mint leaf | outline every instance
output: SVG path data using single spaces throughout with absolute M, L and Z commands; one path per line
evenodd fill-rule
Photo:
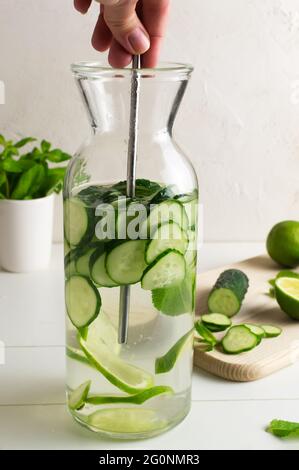
M 45 153 L 49 152 L 49 151 L 51 147 L 51 143 L 47 142 L 49 141 L 43 140 L 42 139 L 41 145 L 41 149 L 43 153 Z
M 299 437 L 299 423 L 281 420 L 273 419 L 275 420 L 272 420 L 267 429 L 267 431 L 278 437 Z
M 58 149 L 54 149 L 46 154 L 46 159 L 51 162 L 58 163 L 60 163 L 68 160 L 72 157 L 70 155 Z
M 20 178 L 15 188 L 12 193 L 11 198 L 14 199 L 23 199 L 27 196 L 34 196 L 38 191 L 41 187 L 45 177 L 45 169 L 43 165 L 39 164 L 36 164 L 28 170 L 23 173 Z
M 23 147 L 29 143 L 36 141 L 36 139 L 31 137 L 27 137 L 22 139 L 13 145 L 17 148 L 19 148 Z
M 47 195 L 48 195 L 54 192 L 59 193 L 63 187 L 64 178 L 66 170 L 66 168 L 56 168 L 52 169 L 49 169 L 45 183 L 45 190 Z
M 1 165 L 2 170 L 3 170 L 9 173 L 22 173 L 23 170 L 21 166 L 19 161 L 15 160 L 14 160 L 10 157 L 4 160 Z
M 152 301 L 155 308 L 161 312 L 166 315 L 176 316 L 190 312 L 191 313 L 193 309 L 194 285 L 194 277 L 193 273 L 187 273 L 184 279 L 180 285 L 170 288 L 160 289 L 156 289 L 152 291 Z
M 6 143 L 6 141 L 3 135 L 0 134 L 0 145 L 4 147 L 5 147 Z

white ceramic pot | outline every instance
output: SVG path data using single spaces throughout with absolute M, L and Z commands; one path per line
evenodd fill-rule
M 49 264 L 51 253 L 53 230 L 54 200 L 54 194 L 43 198 L 28 200 L 0 200 L 0 266 L 6 270 L 14 272 L 27 272 L 46 269 Z

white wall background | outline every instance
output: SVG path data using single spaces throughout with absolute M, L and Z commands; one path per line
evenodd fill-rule
M 273 223 L 282 219 L 299 217 L 299 0 L 172 0 L 171 19 L 162 55 L 162 59 L 191 62 L 195 65 L 195 73 L 177 121 L 176 129 L 177 139 L 190 156 L 200 176 L 201 192 L 205 215 L 205 238 L 210 241 L 226 240 L 262 240 Z M 0 105 L 0 132 L 9 135 L 32 135 L 48 139 L 72 153 L 86 136 L 87 121 L 69 70 L 69 64 L 74 61 L 94 59 L 99 55 L 90 47 L 90 38 L 97 12 L 97 4 L 85 18 L 74 11 L 70 0 L 0 0 L 0 78 L 6 85 L 6 105 Z

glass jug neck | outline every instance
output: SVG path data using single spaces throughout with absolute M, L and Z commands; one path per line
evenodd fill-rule
M 118 70 L 101 68 L 96 70 L 92 67 L 86 71 L 86 66 L 79 70 L 78 65 L 73 67 L 82 97 L 86 106 L 91 125 L 95 133 L 118 133 L 124 138 L 128 138 L 130 111 L 130 94 L 132 73 L 131 69 Z M 171 135 L 174 122 L 177 112 L 187 86 L 192 69 L 181 66 L 177 69 L 141 69 L 139 76 L 139 98 L 138 129 L 139 135 L 151 135 L 163 132 Z

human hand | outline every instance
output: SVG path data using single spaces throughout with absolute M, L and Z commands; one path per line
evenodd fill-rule
M 170 0 L 96 0 L 101 4 L 100 13 L 92 38 L 92 45 L 97 50 L 103 52 L 109 49 L 109 54 L 108 59 L 111 66 L 119 68 L 127 66 L 132 61 L 132 55 L 142 54 L 142 67 L 155 67 L 157 63 L 164 34 L 169 10 Z M 74 0 L 75 9 L 84 14 L 87 12 L 93 0 Z

